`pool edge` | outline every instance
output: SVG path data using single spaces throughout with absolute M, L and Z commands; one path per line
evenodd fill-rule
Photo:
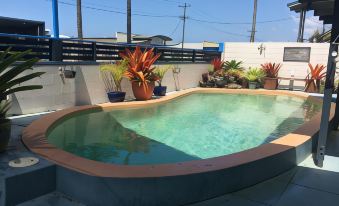
M 255 162 L 259 160 L 284 153 L 302 146 L 311 140 L 314 135 L 318 132 L 321 114 L 319 113 L 308 122 L 307 122 L 291 133 L 269 143 L 251 149 L 236 153 L 219 157 L 202 160 L 197 160 L 179 163 L 155 165 L 131 166 L 109 164 L 86 159 L 61 150 L 52 145 L 47 142 L 46 135 L 50 127 L 58 121 L 68 115 L 88 110 L 105 110 L 135 107 L 141 107 L 164 103 L 183 96 L 193 93 L 216 93 L 239 94 L 258 94 L 294 96 L 302 98 L 309 98 L 313 101 L 322 101 L 305 93 L 276 90 L 251 90 L 243 89 L 239 90 L 233 89 L 201 88 L 194 88 L 177 92 L 159 99 L 138 102 L 108 103 L 91 106 L 86 106 L 74 107 L 49 114 L 34 122 L 24 129 L 22 137 L 23 142 L 30 150 L 51 161 L 59 165 L 88 175 L 102 177 L 127 178 L 141 178 L 164 177 L 186 175 L 217 171 Z M 332 103 L 330 120 L 334 114 L 334 103 Z

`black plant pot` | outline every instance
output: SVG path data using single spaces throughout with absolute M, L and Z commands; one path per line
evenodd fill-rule
M 226 80 L 217 80 L 215 83 L 218 88 L 224 88 L 226 86 L 227 82 Z
M 67 78 L 75 78 L 76 72 L 74 71 L 68 70 L 64 70 L 64 77 Z
M 206 87 L 207 85 L 206 84 L 208 83 L 200 81 L 199 82 L 199 86 L 202 87 Z
M 153 92 L 155 96 L 165 96 L 166 94 L 167 86 L 156 86 L 155 85 L 154 90 Z
M 215 82 L 213 81 L 208 81 L 206 84 L 207 87 L 215 87 Z
M 116 102 L 123 102 L 125 100 L 126 92 L 108 92 L 107 94 L 109 101 L 113 103 Z

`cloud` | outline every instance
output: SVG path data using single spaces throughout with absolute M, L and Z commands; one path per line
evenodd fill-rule
M 304 34 L 304 38 L 306 39 L 312 35 L 316 30 L 322 31 L 323 23 L 322 21 L 319 21 L 319 18 L 315 16 L 308 16 L 310 17 L 306 17 L 305 21 Z M 297 27 L 298 28 L 299 25 L 299 16 L 295 16 L 293 15 L 291 16 L 295 23 Z M 298 29 L 297 29 L 296 30 L 296 34 L 298 31 Z

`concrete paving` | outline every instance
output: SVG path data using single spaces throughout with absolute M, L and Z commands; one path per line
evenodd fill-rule
M 328 147 L 323 168 L 319 168 L 315 165 L 311 156 L 296 167 L 276 177 L 248 188 L 229 194 L 212 199 L 189 205 L 192 206 L 303 206 L 301 205 L 314 206 L 322 205 L 331 206 L 339 206 L 339 132 L 335 131 L 330 134 L 328 141 Z M 19 206 L 81 206 L 86 205 L 58 192 L 52 192 L 29 201 L 19 204 Z M 12 144 L 20 144 L 20 136 L 21 130 L 37 117 L 27 117 L 13 120 L 13 131 Z M 8 171 L 8 166 L 4 165 L 9 158 L 13 158 L 19 156 L 12 149 L 9 157 L 1 159 L 0 175 L 0 201 L 0 205 L 4 205 L 4 174 Z M 26 155 L 32 155 L 22 145 L 15 147 L 20 149 Z

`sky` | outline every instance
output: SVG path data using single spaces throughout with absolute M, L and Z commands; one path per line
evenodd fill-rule
M 132 0 L 132 33 L 147 35 L 165 35 L 170 36 L 176 43 L 181 41 L 183 21 L 178 17 L 183 15 L 183 8 L 178 6 L 186 2 L 191 6 L 187 8 L 187 18 L 186 25 L 185 42 L 200 42 L 204 41 L 225 42 L 229 41 L 236 42 L 249 41 L 253 11 L 253 0 Z M 257 25 L 256 41 L 272 41 L 277 42 L 296 41 L 299 19 L 299 14 L 290 11 L 286 5 L 294 0 L 258 0 Z M 84 37 L 114 37 L 116 32 L 126 32 L 126 0 L 82 0 L 83 4 L 83 27 Z M 53 32 L 51 0 L 13 0 L 9 1 L 1 0 L 0 15 L 8 17 L 29 19 L 42 21 L 46 21 L 46 29 L 50 29 Z M 76 0 L 59 0 L 59 14 L 60 34 L 72 37 L 77 37 L 76 18 Z M 316 29 L 322 30 L 322 22 L 310 12 L 308 12 L 305 27 L 305 36 L 306 40 Z

